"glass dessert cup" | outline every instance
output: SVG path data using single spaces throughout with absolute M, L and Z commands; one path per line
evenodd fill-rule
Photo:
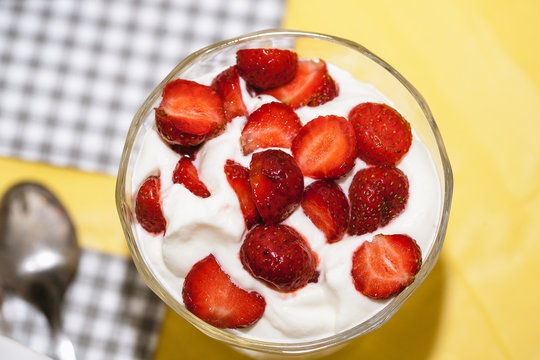
M 165 303 L 186 320 L 207 335 L 235 347 L 269 354 L 282 355 L 307 354 L 326 349 L 367 333 L 381 326 L 394 314 L 420 285 L 434 267 L 441 251 L 448 222 L 453 186 L 452 171 L 440 133 L 426 102 L 414 87 L 392 67 L 362 46 L 346 39 L 321 34 L 286 30 L 266 30 L 217 43 L 191 54 L 177 65 L 152 92 L 136 113 L 130 127 L 121 160 L 116 187 L 116 203 L 122 225 L 135 265 L 146 283 Z M 314 340 L 282 343 L 254 340 L 229 331 L 213 327 L 191 313 L 167 291 L 153 270 L 149 260 L 142 251 L 135 227 L 134 192 L 131 182 L 134 167 L 141 148 L 141 142 L 147 129 L 154 121 L 154 108 L 158 106 L 164 85 L 177 78 L 192 80 L 218 68 L 225 68 L 235 63 L 237 50 L 244 48 L 255 48 L 270 47 L 295 50 L 300 58 L 320 58 L 350 72 L 355 78 L 373 85 L 389 99 L 411 124 L 416 134 L 429 150 L 438 174 L 442 200 L 436 232 L 431 246 L 423 256 L 423 264 L 413 283 L 395 297 L 372 318 L 334 335 Z

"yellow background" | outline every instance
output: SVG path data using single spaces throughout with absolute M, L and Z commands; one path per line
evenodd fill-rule
M 389 63 L 414 84 L 427 100 L 442 133 L 453 168 L 455 184 L 452 208 L 447 236 L 440 260 L 426 281 L 394 317 L 380 329 L 351 342 L 327 359 L 540 359 L 540 223 L 537 219 L 540 208 L 540 92 L 540 1 L 445 0 L 441 1 L 388 1 L 290 0 L 286 7 L 283 28 L 314 31 L 345 37 L 362 44 Z M 127 254 L 114 203 L 115 178 L 6 159 L 0 159 L 0 191 L 19 179 L 33 178 L 48 184 L 60 197 L 74 216 L 83 246 L 116 253 Z M 227 347 L 202 335 L 172 312 L 167 311 L 155 359 L 230 359 L 243 357 Z

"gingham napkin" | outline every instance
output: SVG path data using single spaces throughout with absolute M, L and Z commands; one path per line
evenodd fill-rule
M 116 175 L 126 133 L 133 115 L 149 93 L 179 61 L 192 52 L 217 41 L 254 31 L 279 26 L 286 0 L 0 0 L 0 156 L 12 157 Z M 67 294 L 64 311 L 65 329 L 75 345 L 79 359 L 151 359 L 159 330 L 164 306 L 143 284 L 129 259 L 84 250 L 78 276 Z M 3 332 L 41 352 L 48 351 L 49 341 L 45 319 L 27 304 L 6 294 L 3 309 L 6 327 Z
M 131 260 L 120 256 L 113 256 L 90 250 L 83 250 L 77 274 L 65 296 L 62 312 L 65 334 L 73 343 L 78 359 L 101 360 L 118 360 L 151 359 L 157 340 L 164 308 L 160 301 L 146 286 L 138 274 Z M 52 349 L 47 322 L 43 314 L 10 292 L 6 292 L 1 312 L 2 320 L 1 333 L 41 353 L 51 353 Z
M 0 0 L 0 156 L 16 157 L 87 170 L 116 174 L 126 133 L 131 120 L 137 109 L 151 91 L 177 63 L 190 53 L 214 42 L 258 30 L 279 26 L 285 0 L 175 0 Z

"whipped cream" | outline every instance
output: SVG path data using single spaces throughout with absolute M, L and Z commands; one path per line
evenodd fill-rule
M 182 289 L 184 278 L 195 263 L 212 253 L 223 269 L 237 285 L 246 290 L 259 292 L 266 299 L 266 308 L 263 317 L 251 327 L 229 331 L 252 339 L 275 342 L 289 342 L 308 341 L 333 335 L 367 320 L 387 306 L 392 300 L 371 300 L 356 290 L 351 276 L 352 254 L 364 241 L 372 239 L 374 234 L 406 234 L 415 239 L 422 251 L 424 259 L 434 242 L 441 211 L 441 186 L 434 163 L 428 150 L 413 131 L 413 140 L 409 152 L 396 166 L 407 175 L 409 182 L 409 199 L 404 212 L 388 224 L 372 233 L 359 236 L 346 236 L 339 242 L 328 244 L 324 235 L 307 217 L 300 206 L 283 223 L 291 226 L 304 236 L 319 259 L 319 279 L 292 293 L 277 292 L 251 276 L 243 267 L 238 254 L 245 232 L 245 224 L 236 194 L 228 183 L 223 168 L 227 159 L 232 159 L 249 168 L 252 153 L 247 156 L 242 155 L 239 139 L 247 117 L 237 117 L 228 124 L 224 133 L 204 143 L 197 155 L 195 162 L 200 178 L 212 194 L 207 198 L 196 197 L 181 184 L 172 184 L 172 174 L 180 156 L 168 147 L 161 139 L 152 122 L 148 122 L 141 149 L 133 172 L 132 185 L 135 192 L 149 175 L 161 174 L 162 206 L 167 225 L 166 234 L 157 236 L 150 234 L 137 224 L 136 228 L 138 245 L 150 268 L 160 282 L 178 302 L 182 303 Z M 316 107 L 303 107 L 296 110 L 303 124 L 321 115 L 336 115 L 346 117 L 352 108 L 362 102 L 385 103 L 395 108 L 387 98 L 371 85 L 360 82 L 347 72 L 331 64 L 327 64 L 330 75 L 339 84 L 340 94 L 331 101 Z M 245 104 L 250 114 L 264 103 L 277 100 L 268 95 L 251 97 L 246 90 L 244 81 L 240 79 Z M 356 158 L 354 169 L 337 181 L 346 195 L 355 172 L 368 165 Z M 202 84 L 209 85 L 217 72 L 195 80 Z M 315 180 L 304 177 L 305 187 Z M 280 149 L 289 153 L 289 149 Z

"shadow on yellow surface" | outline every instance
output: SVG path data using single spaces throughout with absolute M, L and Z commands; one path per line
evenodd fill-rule
M 336 359 L 358 359 L 362 358 L 377 359 L 402 359 L 406 358 L 422 360 L 430 358 L 431 350 L 436 340 L 443 306 L 444 293 L 446 286 L 446 269 L 445 260 L 441 258 L 429 276 L 419 288 L 396 314 L 382 327 L 366 335 L 351 341 L 344 347 L 332 354 L 321 359 L 325 360 Z M 160 360 L 185 359 L 250 359 L 227 346 L 210 338 L 200 332 L 172 311 L 168 309 L 162 331 L 169 335 L 160 340 L 155 358 Z
M 425 281 L 394 316 L 380 328 L 354 340 L 345 347 L 326 359 L 358 359 L 363 357 L 371 359 L 414 359 L 419 360 L 431 358 L 431 351 L 437 338 L 441 320 L 441 313 L 444 306 L 443 302 L 445 297 L 447 268 L 443 257 L 441 257 L 431 273 Z

